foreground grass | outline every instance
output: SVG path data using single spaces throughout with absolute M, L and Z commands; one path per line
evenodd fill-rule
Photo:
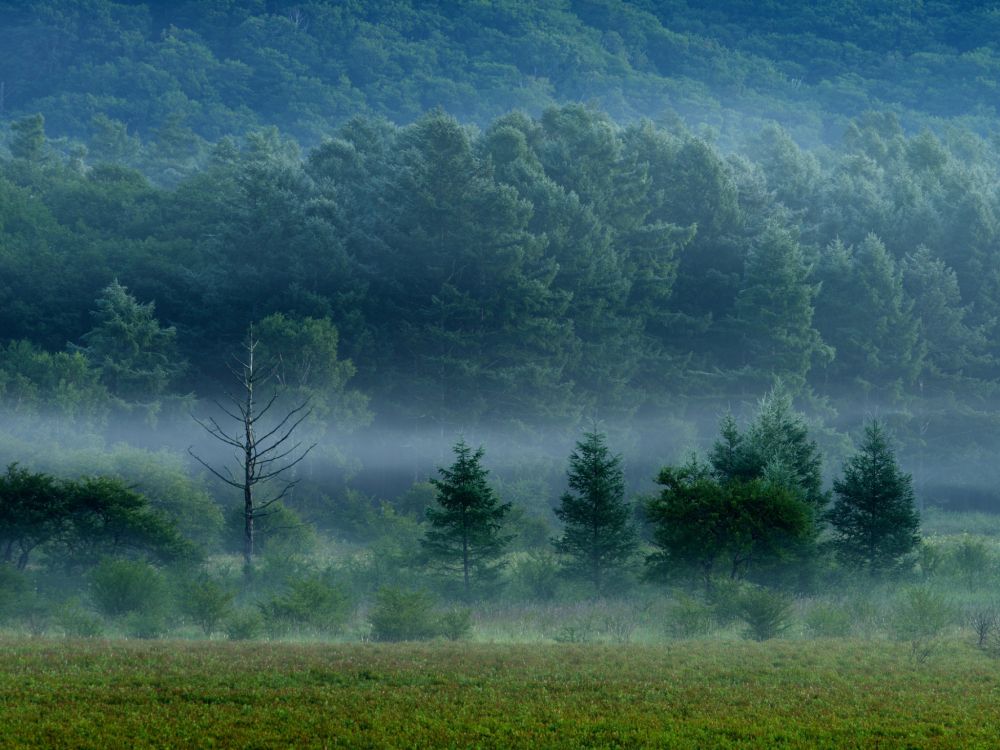
M 924 664 L 913 662 L 906 645 L 877 641 L 774 641 L 763 644 L 727 641 L 683 641 L 658 646 L 433 644 L 429 645 L 302 645 L 261 643 L 94 641 L 0 639 L 0 747 L 130 748 L 135 747 L 691 747 L 996 747 L 1000 742 L 1000 664 L 960 642 L 946 644 Z

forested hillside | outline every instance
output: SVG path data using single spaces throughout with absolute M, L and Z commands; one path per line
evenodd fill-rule
M 331 127 L 357 115 L 384 116 L 403 125 L 438 106 L 462 120 L 484 125 L 515 107 L 537 116 L 547 105 L 588 100 L 618 119 L 680 115 L 714 126 L 729 140 L 769 119 L 780 119 L 799 139 L 811 143 L 839 140 L 848 119 L 871 109 L 895 111 L 909 127 L 944 124 L 957 116 L 980 133 L 990 131 L 995 117 L 1000 17 L 992 3 L 873 0 L 823 3 L 673 0 L 591 0 L 474 2 L 227 0 L 207 2 L 138 2 L 33 0 L 0 3 L 0 81 L 3 85 L 2 113 L 11 117 L 43 111 L 54 134 L 79 139 L 99 159 L 137 159 L 136 151 L 143 143 L 151 151 L 142 158 L 160 169 L 174 168 L 223 135 L 272 124 L 311 147 L 329 135 Z
M 444 446 L 461 431 L 542 445 L 558 436 L 558 456 L 580 426 L 599 419 L 636 452 L 630 477 L 648 483 L 658 462 L 704 443 L 719 417 L 780 385 L 807 412 L 835 457 L 867 413 L 890 421 L 923 496 L 932 502 L 993 504 L 995 434 L 1000 280 L 1000 157 L 995 133 L 999 16 L 988 3 L 868 3 L 853 4 L 626 2 L 496 3 L 68 2 L 0 3 L 0 85 L 5 149 L 0 170 L 0 398 L 23 432 L 133 439 L 122 424 L 147 424 L 142 446 L 159 449 L 231 384 L 227 361 L 253 323 L 286 388 L 313 403 L 311 422 L 339 479 L 314 469 L 315 486 L 344 500 L 344 477 L 379 464 L 357 447 L 367 439 L 393 453 L 430 433 Z M 432 467 L 415 447 L 399 477 L 378 490 L 396 494 Z M 519 490 L 544 507 L 546 489 L 522 484 Z M 19 458 L 15 439 L 3 457 Z

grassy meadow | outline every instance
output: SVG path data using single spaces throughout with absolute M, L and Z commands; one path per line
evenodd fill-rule
M 0 746 L 6 748 L 271 747 L 727 747 L 862 747 L 993 748 L 1000 737 L 1000 664 L 959 637 L 946 639 L 927 660 L 915 660 L 908 644 L 878 639 L 784 639 L 759 643 L 715 638 L 680 640 L 655 645 L 434 643 L 430 644 L 324 644 L 82 640 L 9 637 L 0 642 Z

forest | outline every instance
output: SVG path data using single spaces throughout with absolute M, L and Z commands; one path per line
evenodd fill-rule
M 721 3 L 596 0 L 552 3 L 272 2 L 245 0 L 187 3 L 34 0 L 0 6 L 0 259 L 0 626 L 40 633 L 366 639 L 484 636 L 585 640 L 737 632 L 767 639 L 788 629 L 828 635 L 890 630 L 887 612 L 938 612 L 940 628 L 980 618 L 984 648 L 999 616 L 979 600 L 997 578 L 1000 276 L 1000 146 L 996 126 L 997 12 L 987 3 Z M 834 594 L 860 579 L 850 616 Z M 958 584 L 969 601 L 945 603 L 939 590 Z

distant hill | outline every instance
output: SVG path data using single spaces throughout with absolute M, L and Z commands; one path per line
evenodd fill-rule
M 115 2 L 108 0 L 0 1 L 0 78 L 4 118 L 43 112 L 50 135 L 74 137 L 98 152 L 130 149 L 123 135 L 170 144 L 194 137 L 210 140 L 272 124 L 310 146 L 355 114 L 384 116 L 402 125 L 437 106 L 462 120 L 483 124 L 514 108 L 536 114 L 553 103 L 589 101 L 618 119 L 681 117 L 716 128 L 724 143 L 764 120 L 778 120 L 804 145 L 837 140 L 847 121 L 869 109 L 893 110 L 907 128 L 936 127 L 952 117 L 980 133 L 993 129 L 1000 76 L 1000 11 L 990 2 L 877 1 L 806 3 L 785 0 L 667 1 L 576 0 L 572 1 L 416 2 L 412 0 Z

